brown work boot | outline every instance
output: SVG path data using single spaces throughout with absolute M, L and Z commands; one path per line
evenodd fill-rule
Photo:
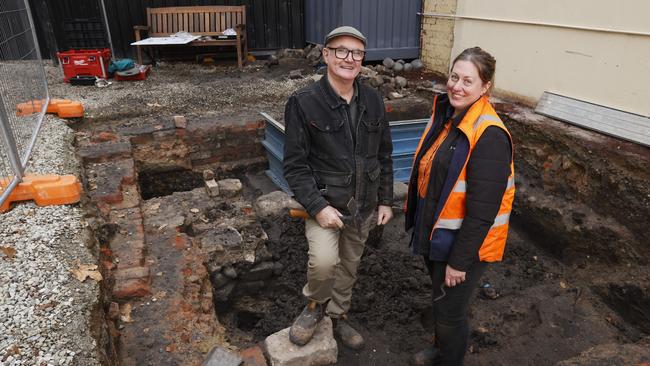
M 289 336 L 291 342 L 297 345 L 303 346 L 311 340 L 317 325 L 324 316 L 322 305 L 317 303 L 314 301 L 310 301 L 293 323 L 290 329 Z
M 355 350 L 361 349 L 365 344 L 364 339 L 360 333 L 351 326 L 348 319 L 346 315 L 342 315 L 339 319 L 332 319 L 335 321 L 334 330 L 334 335 L 340 339 L 344 345 Z
M 417 353 L 412 357 L 410 364 L 414 366 L 434 366 L 438 355 L 438 349 L 435 347 L 430 347 Z

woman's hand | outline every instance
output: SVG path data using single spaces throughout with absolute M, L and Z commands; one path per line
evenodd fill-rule
M 465 281 L 466 273 L 467 272 L 459 271 L 457 270 L 448 265 L 446 266 L 445 281 L 445 285 L 450 288 L 455 286 Z

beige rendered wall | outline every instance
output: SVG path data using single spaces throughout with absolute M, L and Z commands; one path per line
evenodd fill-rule
M 517 24 L 495 21 L 456 19 L 451 59 L 466 48 L 478 45 L 492 53 L 497 58 L 496 90 L 517 94 L 535 102 L 545 90 L 630 112 L 650 116 L 650 31 L 650 0 L 628 0 L 620 2 L 597 0 L 548 1 L 530 0 L 457 0 L 456 15 L 463 16 L 556 24 L 642 33 L 646 35 L 634 35 L 534 25 Z

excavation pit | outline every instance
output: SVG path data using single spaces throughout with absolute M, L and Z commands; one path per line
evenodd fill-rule
M 184 105 L 156 107 L 154 113 L 145 115 L 131 114 L 128 121 L 105 114 L 115 106 L 102 106 L 103 115 L 77 125 L 77 147 L 85 168 L 85 188 L 97 210 L 102 269 L 106 275 L 106 333 L 112 335 L 112 347 L 106 347 L 110 359 L 126 364 L 200 364 L 213 345 L 239 351 L 258 344 L 271 334 L 289 326 L 306 302 L 300 292 L 305 282 L 307 250 L 302 221 L 279 215 L 273 218 L 258 217 L 254 202 L 259 196 L 277 189 L 266 177 L 267 161 L 262 145 L 264 123 L 255 111 L 268 110 L 279 120 L 288 94 L 258 102 L 254 94 L 238 96 L 242 103 L 219 114 L 210 112 L 216 102 L 204 103 L 178 124 Z M 650 277 L 644 265 L 650 256 L 644 225 L 649 213 L 649 155 L 647 150 L 531 114 L 526 107 L 501 101 L 496 106 L 515 138 L 517 195 L 511 231 L 503 263 L 492 265 L 482 280 L 471 309 L 471 342 L 466 364 L 527 364 L 552 365 L 564 361 L 587 365 L 586 351 L 606 356 L 607 345 L 635 347 L 649 334 L 643 311 L 648 306 L 647 295 L 627 297 L 636 291 L 632 282 L 647 283 Z M 410 255 L 407 235 L 403 231 L 403 218 L 396 204 L 395 218 L 365 250 L 349 316 L 369 342 L 360 353 L 340 346 L 338 365 L 406 365 L 409 355 L 432 343 L 430 283 L 421 258 Z M 430 94 L 410 104 L 388 103 L 397 119 L 417 118 L 430 109 Z M 240 192 L 227 188 L 215 196 L 203 183 L 203 170 L 213 170 L 215 182 L 235 177 L 243 184 Z M 122 309 L 131 304 L 131 323 L 110 315 L 111 301 Z M 629 364 L 641 363 L 643 359 L 626 356 Z M 242 84 L 242 79 L 222 80 L 224 84 Z M 185 93 L 179 100 L 191 100 Z

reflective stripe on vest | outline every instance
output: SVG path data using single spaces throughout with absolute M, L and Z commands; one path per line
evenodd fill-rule
M 461 228 L 464 219 L 442 219 L 438 220 L 434 229 L 444 229 L 457 230 Z M 508 224 L 509 223 L 510 213 L 503 214 L 497 215 L 491 227 L 492 228 Z
M 466 192 L 466 185 L 467 187 L 466 181 L 462 180 L 459 180 L 456 184 L 453 190 L 453 192 L 457 193 L 461 193 Z M 509 177 L 506 188 L 506 190 L 513 188 L 515 184 L 514 177 Z

